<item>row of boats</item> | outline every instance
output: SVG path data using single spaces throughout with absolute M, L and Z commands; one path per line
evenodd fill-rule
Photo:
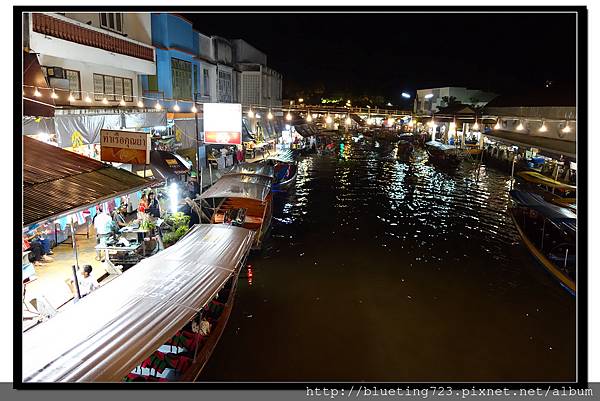
M 239 275 L 251 250 L 260 248 L 271 224 L 273 191 L 284 191 L 294 185 L 298 167 L 290 153 L 271 157 L 258 163 L 237 164 L 201 195 L 200 203 L 214 204 L 209 224 L 197 224 L 175 244 L 151 257 L 144 259 L 117 279 L 102 287 L 46 322 L 23 333 L 23 382 L 107 382 L 136 381 L 191 382 L 196 380 L 216 346 L 229 318 L 233 306 Z
M 576 295 L 576 239 L 577 235 L 576 212 L 576 187 L 558 181 L 534 171 L 521 171 L 516 174 L 516 189 L 510 191 L 511 204 L 509 212 L 517 230 L 522 238 L 524 244 L 541 265 L 571 294 Z M 430 141 L 423 144 L 430 161 L 447 166 L 458 166 L 465 154 L 476 155 L 482 151 L 475 144 L 461 148 L 436 141 Z M 416 137 L 411 134 L 402 134 L 398 141 L 398 159 L 406 161 L 411 157 L 415 149 Z

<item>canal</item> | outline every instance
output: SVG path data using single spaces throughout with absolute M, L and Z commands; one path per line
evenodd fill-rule
M 251 255 L 252 284 L 245 277 L 240 279 L 235 305 L 228 326 L 198 381 L 566 381 L 575 379 L 576 351 L 575 299 L 555 283 L 525 250 L 507 212 L 509 177 L 483 166 L 477 183 L 475 163 L 465 162 L 453 172 L 429 164 L 426 154 L 419 151 L 411 164 L 395 160 L 395 146 L 384 143 L 379 144 L 347 143 L 341 156 L 313 155 L 300 159 L 296 188 L 288 194 L 277 194 L 272 232 L 261 253 Z

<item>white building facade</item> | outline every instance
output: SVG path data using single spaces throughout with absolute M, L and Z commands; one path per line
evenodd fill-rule
M 39 61 L 51 87 L 64 95 L 55 100 L 56 104 L 61 106 L 104 107 L 128 105 L 134 106 L 141 95 L 141 76 L 156 74 L 155 53 L 151 38 L 151 13 L 28 13 L 27 18 L 27 33 L 26 44 L 32 52 L 37 53 Z

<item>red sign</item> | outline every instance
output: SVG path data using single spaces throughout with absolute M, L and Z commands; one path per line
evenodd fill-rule
M 205 134 L 204 142 L 208 144 L 234 144 L 241 145 L 242 143 L 241 132 L 224 132 L 206 131 Z

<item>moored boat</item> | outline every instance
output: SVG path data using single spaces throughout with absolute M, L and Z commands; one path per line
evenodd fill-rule
M 142 261 L 121 276 L 83 298 L 69 308 L 23 334 L 22 382 L 108 382 L 131 381 L 192 381 L 197 378 L 211 354 L 227 322 L 234 298 L 237 278 L 249 252 L 255 233 L 241 228 L 203 224 L 193 226 L 189 233 L 172 246 Z
M 542 196 L 545 200 L 561 206 L 576 203 L 576 187 L 571 185 L 560 182 L 535 171 L 521 171 L 515 174 L 517 181 L 516 181 L 518 188 L 530 191 L 535 192 Z
M 290 153 L 278 154 L 270 157 L 260 162 L 272 166 L 274 170 L 274 180 L 271 188 L 276 191 L 284 190 L 294 185 L 297 174 L 297 163 L 293 158 L 291 152 Z
M 576 214 L 567 209 L 547 202 L 538 194 L 516 190 L 512 190 L 510 194 L 512 199 L 512 204 L 509 210 L 516 227 L 525 245 L 532 254 L 559 283 L 572 294 L 576 294 Z
M 204 200 L 217 200 L 211 219 L 211 224 L 222 224 L 238 226 L 257 232 L 252 249 L 259 249 L 270 227 L 272 216 L 272 194 L 271 190 L 272 178 L 261 175 L 239 174 L 230 174 L 222 177 L 200 196 Z M 271 166 L 263 166 L 268 167 L 272 170 Z
M 398 145 L 397 154 L 397 158 L 402 161 L 406 161 L 410 160 L 411 156 L 412 156 L 414 151 L 414 147 L 412 143 L 408 141 L 404 140 L 399 140 Z
M 458 165 L 461 160 L 457 151 L 457 148 L 453 145 L 449 145 L 436 141 L 430 141 L 425 143 L 425 148 L 429 156 L 429 160 L 431 161 L 449 165 Z

